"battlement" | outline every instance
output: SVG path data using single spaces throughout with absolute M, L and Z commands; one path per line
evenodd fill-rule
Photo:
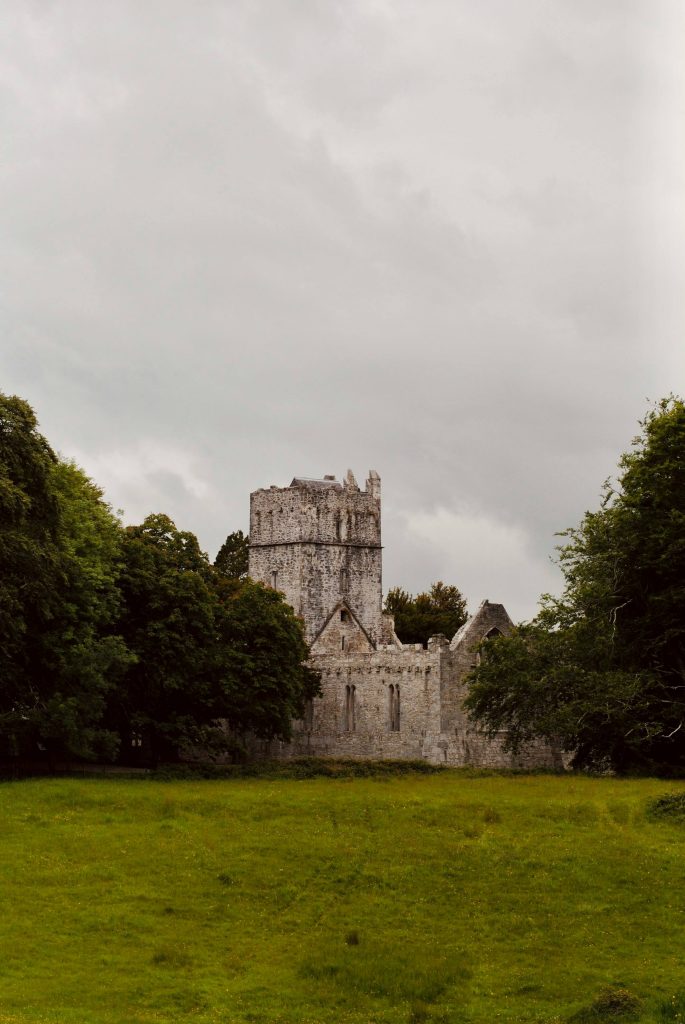
M 256 491 L 251 495 L 250 516 L 250 544 L 252 548 L 276 544 L 317 544 L 381 546 L 380 511 L 380 477 L 372 470 L 364 491 L 360 490 L 350 470 L 342 483 L 331 475 L 318 479 L 295 477 L 288 487 L 272 487 Z

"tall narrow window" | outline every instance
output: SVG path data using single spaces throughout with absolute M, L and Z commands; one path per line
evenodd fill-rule
M 274 590 L 278 589 L 278 571 L 274 569 L 271 573 L 271 586 Z
M 395 686 L 390 683 L 389 690 L 389 723 L 391 731 L 400 731 L 400 689 L 399 685 Z
M 311 731 L 313 727 L 313 699 L 309 699 L 305 701 L 304 714 L 304 726 L 306 731 Z
M 346 646 L 346 637 L 343 635 L 341 638 L 341 650 L 345 652 Z
M 356 691 L 355 685 L 347 684 L 345 694 L 345 731 L 350 732 L 355 731 L 356 723 L 355 719 L 356 715 L 355 701 Z

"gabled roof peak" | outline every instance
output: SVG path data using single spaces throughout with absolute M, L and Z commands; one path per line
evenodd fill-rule
M 510 631 L 514 625 L 505 608 L 502 604 L 494 604 L 486 599 L 481 602 L 476 611 L 460 628 L 454 636 L 450 644 L 450 649 L 454 651 L 467 643 L 475 646 L 487 634 L 489 630 L 495 627 L 501 632 L 506 633 Z

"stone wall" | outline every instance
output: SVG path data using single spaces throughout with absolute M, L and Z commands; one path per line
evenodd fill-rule
M 295 722 L 294 743 L 279 750 L 281 756 L 310 755 L 364 758 L 421 759 L 425 757 L 426 738 L 438 734 L 440 717 L 438 663 L 434 655 L 424 650 L 396 649 L 342 657 L 324 654 L 312 657 L 312 664 L 321 674 L 323 696 L 313 701 L 313 714 L 309 723 Z M 391 715 L 391 686 L 395 700 L 399 691 L 399 730 L 394 730 Z M 354 718 L 350 721 L 347 711 L 350 687 L 354 687 Z
M 411 646 L 343 657 L 326 654 L 312 657 L 312 665 L 321 673 L 322 697 L 314 700 L 311 714 L 307 720 L 295 723 L 292 744 L 271 744 L 269 755 L 284 758 L 311 756 L 370 759 L 377 758 L 423 760 L 436 764 L 506 768 L 562 768 L 557 752 L 544 743 L 530 744 L 516 756 L 504 750 L 505 734 L 490 740 L 476 731 L 461 707 L 467 688 L 459 677 L 462 663 L 446 643 L 425 651 Z M 391 711 L 391 686 L 395 697 L 399 689 L 399 729 L 394 729 Z M 450 717 L 444 714 L 443 700 L 447 692 L 456 711 Z M 350 690 L 353 686 L 354 718 L 349 717 Z

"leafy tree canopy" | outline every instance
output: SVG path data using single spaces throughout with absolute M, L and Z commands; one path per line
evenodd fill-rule
M 145 736 L 146 753 L 157 759 L 173 756 L 181 743 L 203 743 L 205 728 L 212 722 L 214 695 L 212 686 L 211 655 L 215 640 L 214 614 L 215 610 L 211 566 L 193 534 L 178 530 L 170 518 L 161 514 L 149 515 L 141 525 L 128 527 L 124 533 L 121 579 L 122 605 L 119 627 L 136 660 L 127 672 L 123 684 L 114 694 L 110 703 L 109 722 L 122 736 L 124 751 Z
M 384 611 L 393 614 L 395 621 L 395 630 L 402 643 L 421 643 L 425 645 L 431 636 L 442 633 L 450 639 L 467 619 L 466 603 L 458 588 L 439 581 L 434 583 L 428 593 L 420 593 L 415 597 L 398 587 L 391 589 L 386 597 Z
M 216 621 L 219 633 L 218 662 L 221 693 L 220 700 L 221 715 L 237 733 L 249 731 L 262 738 L 278 738 L 287 742 L 291 737 L 291 720 L 303 716 L 306 702 L 320 694 L 319 676 L 305 664 L 310 652 L 304 638 L 302 623 L 280 593 L 251 580 L 226 580 L 219 578 L 216 583 L 219 608 Z
M 40 669 L 37 664 L 43 698 L 36 713 L 36 725 L 43 744 L 55 749 L 86 757 L 114 758 L 118 748 L 118 736 L 101 725 L 108 694 L 118 683 L 133 657 L 116 629 L 121 597 L 117 582 L 120 566 L 122 534 L 120 523 L 104 500 L 101 489 L 74 463 L 58 461 L 53 470 L 53 483 L 60 510 L 59 538 L 61 578 L 58 589 L 59 601 L 51 620 L 35 639 Z
M 557 550 L 566 586 L 560 599 L 542 596 L 540 613 L 532 623 L 518 627 L 510 636 L 483 644 L 480 665 L 474 673 L 467 706 L 489 733 L 507 729 L 512 749 L 536 735 L 559 741 L 579 765 L 608 764 L 618 770 L 640 767 L 685 767 L 685 406 L 681 398 L 662 399 L 646 416 L 630 450 L 620 458 L 618 484 L 605 483 L 601 509 L 586 514 L 579 527 L 565 531 L 566 542 Z
M 248 572 L 249 550 L 249 537 L 244 535 L 242 531 L 238 530 L 228 535 L 224 543 L 219 550 L 214 562 L 214 567 L 221 573 L 229 578 L 240 579 L 245 578 Z
M 248 580 L 231 579 L 211 566 L 193 534 L 179 530 L 167 516 L 155 515 L 125 532 L 121 586 L 124 603 L 120 629 L 136 659 L 110 706 L 111 721 L 129 744 L 142 735 L 154 759 L 173 757 L 180 747 L 229 748 L 234 741 L 221 724 L 226 721 L 236 734 L 249 730 L 264 738 L 290 736 L 290 716 L 301 715 L 305 701 L 316 691 L 317 681 L 304 663 L 308 654 L 301 623 L 280 595 Z
M 111 628 L 119 600 L 115 581 L 120 528 L 97 487 L 74 465 L 60 462 L 39 430 L 33 410 L 22 399 L 0 395 L 0 741 L 6 751 L 30 753 L 40 747 L 51 751 L 89 755 L 113 753 L 117 739 L 99 726 L 105 694 L 129 656 Z
M 3 715 L 10 713 L 26 675 L 29 655 L 29 636 L 53 616 L 56 605 L 54 584 L 59 575 L 57 534 L 59 522 L 59 506 L 51 479 L 56 457 L 44 438 L 38 433 L 35 415 L 29 405 L 19 398 L 0 395 L 0 688 Z

